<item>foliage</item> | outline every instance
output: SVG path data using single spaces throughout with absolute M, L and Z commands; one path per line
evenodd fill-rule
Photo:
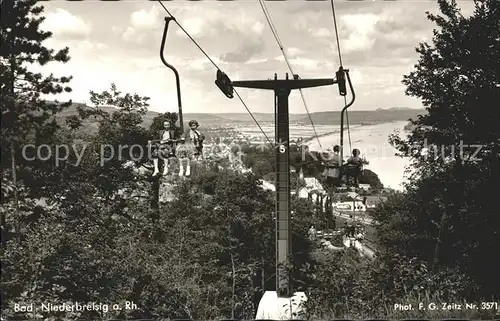
M 318 152 L 308 150 L 307 146 L 290 145 L 290 166 L 296 169 L 297 174 L 302 169 L 304 176 L 311 177 L 321 178 L 321 173 L 323 172 L 323 168 L 321 164 L 321 158 Z M 244 159 L 244 165 L 249 168 L 252 168 L 253 172 L 259 177 L 263 177 L 270 173 L 275 173 L 275 157 L 274 150 L 269 147 L 255 146 L 248 146 L 241 149 L 245 156 Z
M 308 300 L 306 307 L 311 319 L 320 319 L 346 318 L 350 319 L 371 318 L 375 319 L 384 318 L 421 318 L 438 317 L 491 318 L 495 311 L 482 311 L 466 310 L 443 311 L 440 304 L 437 311 L 428 311 L 428 304 L 440 302 L 453 302 L 465 305 L 464 299 L 467 291 L 477 290 L 467 278 L 452 269 L 438 273 L 432 273 L 425 263 L 414 258 L 404 257 L 388 252 L 383 252 L 373 261 L 363 261 L 355 251 L 349 251 L 342 253 L 325 253 L 323 257 L 324 262 L 307 267 L 308 274 L 313 276 L 309 283 Z M 395 307 L 396 303 L 405 304 L 411 304 L 415 309 L 408 311 L 398 311 Z M 425 309 L 419 309 L 419 304 L 424 304 Z
M 13 240 L 8 248 L 2 249 L 2 260 L 7 263 L 3 271 L 5 316 L 12 316 L 12 302 L 115 302 L 132 301 L 139 306 L 138 310 L 121 312 L 68 314 L 46 313 L 41 316 L 101 318 L 124 317 L 147 318 L 160 317 L 213 319 L 231 315 L 253 318 L 262 290 L 274 288 L 274 238 L 272 232 L 274 203 L 272 194 L 261 189 L 257 177 L 227 170 L 217 173 L 196 166 L 192 180 L 178 185 L 174 192 L 177 196 L 174 201 L 159 208 L 150 207 L 137 197 L 126 197 L 115 192 L 122 186 L 138 192 L 154 186 L 148 177 L 138 176 L 122 166 L 129 158 L 112 158 L 102 167 L 92 153 L 88 153 L 81 166 L 61 171 L 57 175 L 68 182 L 69 189 L 58 189 L 47 201 L 52 205 L 39 207 L 34 212 L 26 205 L 26 215 L 30 219 L 24 225 L 20 238 Z M 125 110 L 120 108 L 108 117 L 102 116 L 98 133 L 89 144 L 90 151 L 99 152 L 99 144 L 118 145 L 131 142 L 137 137 L 148 137 L 141 128 L 127 122 L 127 118 L 133 112 L 140 109 L 142 99 L 136 98 L 130 105 L 138 107 Z M 302 228 L 301 218 L 307 219 L 308 215 L 307 208 L 297 211 L 293 244 L 299 249 L 295 258 L 298 265 L 307 261 L 308 250 L 307 231 Z M 105 103 L 120 106 L 123 98 L 135 95 L 119 95 L 115 86 L 110 92 L 90 93 L 95 97 L 107 97 Z M 103 99 L 95 99 L 96 107 L 103 104 Z
M 0 51 L 1 62 L 0 75 L 2 82 L 1 90 L 2 104 L 2 147 L 7 146 L 14 140 L 21 144 L 29 135 L 44 136 L 53 134 L 57 127 L 54 121 L 54 115 L 68 104 L 51 103 L 41 99 L 41 94 L 57 94 L 65 91 L 69 93 L 72 89 L 64 85 L 72 79 L 67 77 L 56 78 L 52 75 L 46 76 L 42 74 L 29 71 L 28 67 L 31 63 L 43 66 L 51 62 L 57 62 L 64 63 L 69 61 L 69 49 L 65 48 L 57 52 L 44 46 L 44 42 L 51 37 L 52 33 L 40 29 L 40 25 L 45 19 L 41 14 L 44 10 L 43 6 L 37 5 L 35 0 L 24 1 L 8 2 L 2 4 L 1 36 L 2 44 Z M 1 155 L 7 155 L 3 149 Z
M 381 191 L 384 187 L 379 178 L 377 174 L 372 171 L 368 169 L 364 169 L 361 177 L 359 183 L 362 184 L 370 184 L 370 188 L 373 193 L 377 193 Z
M 395 136 L 391 137 L 391 142 L 400 152 L 402 156 L 413 157 L 413 172 L 405 194 L 393 197 L 375 213 L 380 225 L 380 233 L 383 244 L 394 253 L 417 257 L 426 262 L 436 271 L 453 267 L 457 267 L 461 273 L 471 277 L 481 287 L 472 297 L 489 298 L 500 295 L 500 279 L 497 271 L 499 266 L 491 263 L 494 244 L 500 244 L 498 207 L 495 199 L 491 197 L 491 192 L 499 188 L 500 144 L 498 95 L 500 30 L 500 6 L 498 1 L 482 0 L 475 1 L 475 10 L 472 16 L 464 18 L 455 2 L 440 0 L 439 4 L 442 15 L 428 15 L 429 19 L 437 24 L 440 29 L 434 31 L 433 45 L 421 44 L 416 51 L 421 55 L 414 71 L 405 77 L 403 82 L 407 87 L 407 94 L 421 98 L 429 113 L 412 121 L 413 129 L 406 139 Z M 458 149 L 461 141 L 465 144 L 480 144 L 482 148 L 476 159 L 472 159 L 475 148 Z M 428 144 L 435 144 L 437 152 Z M 421 153 L 423 148 L 428 148 L 427 153 Z
M 44 42 L 52 36 L 51 32 L 41 30 L 40 25 L 45 19 L 42 15 L 44 8 L 32 0 L 2 3 L 1 38 L 2 45 L 0 51 L 0 77 L 2 85 L 0 91 L 1 102 L 0 106 L 2 114 L 1 121 L 1 136 L 0 134 L 2 165 L 2 175 L 9 174 L 14 187 L 19 187 L 16 176 L 12 169 L 17 169 L 17 164 L 25 160 L 21 155 L 23 145 L 30 144 L 40 145 L 43 140 L 54 136 L 59 127 L 55 119 L 56 114 L 68 106 L 68 103 L 50 102 L 42 99 L 42 95 L 58 94 L 64 92 L 70 92 L 71 88 L 66 86 L 72 77 L 58 77 L 30 71 L 30 65 L 44 66 L 51 62 L 64 63 L 70 59 L 68 48 L 56 51 L 45 46 Z M 32 161 L 30 165 L 34 168 L 39 168 L 47 165 L 42 162 Z M 11 196 L 16 198 L 17 188 Z
M 166 121 L 171 122 L 175 124 L 178 120 L 178 115 L 175 113 L 167 112 L 159 115 L 154 118 L 153 119 L 152 123 L 150 126 L 150 136 L 155 138 L 153 139 L 157 139 L 159 136 L 160 131 L 164 129 L 163 123 Z M 178 126 L 177 130 L 179 134 L 182 134 L 179 127 Z
M 253 319 L 262 291 L 275 289 L 274 195 L 260 187 L 259 179 L 274 172 L 274 151 L 243 146 L 246 165 L 253 168 L 253 173 L 243 174 L 225 167 L 217 172 L 195 164 L 191 180 L 176 180 L 172 191 L 176 197 L 171 203 L 158 206 L 159 180 L 138 174 L 138 169 L 150 166 L 148 157 L 119 148 L 136 144 L 147 150 L 147 140 L 156 137 L 165 119 L 176 119 L 176 114 L 165 114 L 155 118 L 149 130 L 140 126 L 148 107 L 148 98 L 120 92 L 113 84 L 108 91 L 90 93 L 94 108 L 80 108 L 78 115 L 67 118 L 68 130 L 51 121 L 62 105 L 41 100 L 40 92 L 59 93 L 68 79 L 45 78 L 30 73 L 19 61 L 67 61 L 67 49 L 55 54 L 40 43 L 51 35 L 37 30 L 42 18 L 35 18 L 43 11 L 32 1 L 19 1 L 4 9 L 10 18 L 2 21 L 2 40 L 17 51 L 11 56 L 2 48 L 2 79 L 7 79 L 14 71 L 26 79 L 17 91 L 2 87 L 5 98 L 1 113 L 15 120 L 16 126 L 2 126 L 2 157 L 10 152 L 11 142 L 49 144 L 54 152 L 59 144 L 73 146 L 77 129 L 92 117 L 99 120 L 98 133 L 65 152 L 68 158 L 60 164 L 19 158 L 14 165 L 19 182 L 2 175 L 1 215 L 17 211 L 17 216 L 8 216 L 1 232 L 9 241 L 1 247 L 2 269 L 2 317 L 20 317 L 12 311 L 13 303 L 72 302 L 135 303 L 139 308 L 132 310 L 73 313 L 42 313 L 36 317 L 85 318 L 173 318 L 214 319 L 227 317 Z M 416 176 L 404 193 L 393 193 L 374 212 L 380 242 L 383 247 L 375 260 L 369 262 L 352 249 L 337 254 L 315 249 L 307 238 L 308 228 L 315 223 L 310 202 L 292 198 L 294 266 L 292 271 L 293 289 L 307 291 L 309 299 L 308 308 L 310 316 L 355 318 L 450 317 L 489 317 L 478 312 L 432 314 L 416 310 L 405 314 L 394 312 L 394 302 L 461 302 L 466 299 L 490 298 L 498 292 L 498 274 L 492 260 L 498 240 L 498 211 L 488 192 L 498 189 L 499 166 L 495 151 L 498 128 L 489 127 L 496 108 L 482 97 L 494 97 L 492 86 L 496 75 L 485 68 L 498 64 L 497 53 L 488 53 L 498 22 L 498 5 L 492 0 L 478 1 L 476 15 L 466 19 L 456 13 L 455 6 L 440 0 L 441 9 L 449 20 L 431 16 L 445 31 L 435 35 L 435 48 L 422 44 L 418 70 L 405 79 L 411 93 L 428 101 L 430 114 L 415 121 L 415 129 L 407 142 L 396 138 L 392 141 L 406 156 L 408 143 L 421 142 L 428 133 L 434 143 L 462 137 L 462 132 L 473 135 L 472 127 L 483 129 L 472 138 L 487 145 L 481 162 L 448 162 L 418 158 Z M 322 170 L 318 155 L 306 153 L 304 160 L 301 148 L 293 148 L 291 165 L 306 176 L 320 177 Z M 453 89 L 440 94 L 437 76 L 452 77 L 457 66 L 473 77 L 476 72 L 485 79 L 464 84 L 448 79 Z M 472 102 L 479 99 L 484 118 L 472 112 Z M 374 174 L 367 177 L 373 186 L 383 188 Z M 460 58 L 472 54 L 481 56 L 482 61 Z M 102 157 L 109 154 L 112 147 L 115 154 L 102 163 Z M 112 113 L 103 113 L 103 107 L 115 107 Z M 297 187 L 303 183 L 294 176 Z M 28 10 L 35 17 L 27 19 Z

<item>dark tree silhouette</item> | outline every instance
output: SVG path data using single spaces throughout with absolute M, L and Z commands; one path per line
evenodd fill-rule
M 64 63 L 69 60 L 68 47 L 58 51 L 47 48 L 43 43 L 52 36 L 51 32 L 40 30 L 40 24 L 46 19 L 41 16 L 44 9 L 34 0 L 26 1 L 6 1 L 1 4 L 2 16 L 0 23 L 0 35 L 2 44 L 0 48 L 0 77 L 1 81 L 0 96 L 1 101 L 0 106 L 2 114 L 1 121 L 1 154 L 2 178 L 10 170 L 10 179 L 13 187 L 12 194 L 14 201 L 17 215 L 19 205 L 18 184 L 22 177 L 18 177 L 18 164 L 21 159 L 20 154 L 23 143 L 43 141 L 54 135 L 58 127 L 54 115 L 69 104 L 60 104 L 56 102 L 49 102 L 41 99 L 42 94 L 57 94 L 65 91 L 69 93 L 72 89 L 64 85 L 70 81 L 71 77 L 65 77 L 57 78 L 52 75 L 46 76 L 30 71 L 29 64 L 45 65 L 50 62 L 59 62 Z M 6 217 L 2 214 L 1 222 L 2 228 L 6 228 Z M 1 198 L 5 200 L 10 198 Z
M 379 178 L 377 174 L 372 171 L 368 169 L 364 169 L 361 177 L 360 182 L 362 184 L 370 184 L 371 188 L 373 192 L 377 192 L 381 191 L 384 187 Z
M 391 142 L 400 152 L 402 156 L 414 156 L 412 179 L 408 183 L 406 196 L 399 199 L 399 206 L 387 207 L 379 212 L 379 218 L 384 228 L 384 243 L 395 252 L 407 255 L 414 255 L 429 262 L 436 271 L 442 268 L 458 267 L 461 273 L 473 278 L 480 288 L 474 295 L 486 297 L 499 294 L 500 280 L 498 273 L 498 264 L 491 261 L 496 244 L 500 244 L 498 205 L 491 193 L 500 187 L 500 125 L 499 89 L 500 77 L 500 4 L 497 0 L 475 0 L 475 12 L 469 18 L 462 15 L 455 1 L 439 0 L 441 15 L 428 14 L 428 18 L 437 24 L 432 44 L 420 44 L 417 51 L 421 56 L 413 71 L 402 81 L 407 87 L 407 94 L 421 99 L 429 113 L 412 121 L 413 128 L 406 140 L 396 136 L 391 137 Z M 473 156 L 477 148 L 459 148 L 461 140 L 465 144 L 477 144 L 482 146 L 480 153 Z M 430 147 L 427 153 L 420 153 L 424 147 Z

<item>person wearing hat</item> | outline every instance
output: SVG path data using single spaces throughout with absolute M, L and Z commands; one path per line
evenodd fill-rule
M 205 137 L 199 130 L 199 123 L 195 120 L 191 120 L 189 123 L 189 129 L 186 133 L 185 135 L 186 141 L 187 141 L 191 143 L 194 149 L 194 156 L 197 157 L 201 157 L 203 154 L 203 143 L 205 139 Z
M 190 160 L 193 156 L 198 159 L 202 157 L 203 153 L 203 141 L 205 140 L 205 136 L 198 130 L 199 124 L 196 120 L 192 120 L 188 123 L 189 129 L 184 133 L 184 138 L 186 142 L 185 146 L 179 154 L 180 156 L 179 160 L 180 164 L 180 176 L 182 176 L 184 171 L 183 161 L 187 159 L 187 164 L 185 174 L 185 176 L 190 176 Z

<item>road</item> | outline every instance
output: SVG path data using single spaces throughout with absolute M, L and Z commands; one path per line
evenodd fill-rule
M 353 214 L 349 214 L 339 212 L 339 211 L 334 210 L 333 212 L 335 216 L 346 219 L 349 219 L 351 215 L 356 219 L 360 219 L 365 225 L 373 226 L 373 219 L 369 217 L 365 214 L 362 212 L 364 214 L 358 214 L 359 212 L 353 212 Z

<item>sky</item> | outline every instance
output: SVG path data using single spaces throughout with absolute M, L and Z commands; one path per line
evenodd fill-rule
M 150 97 L 150 110 L 164 112 L 177 110 L 177 100 L 174 74 L 161 63 L 159 52 L 166 13 L 157 1 L 124 1 L 114 2 L 92 1 L 57 1 L 43 2 L 46 18 L 41 29 L 52 31 L 54 35 L 45 44 L 54 49 L 69 47 L 71 59 L 67 64 L 53 63 L 43 67 L 42 72 L 58 75 L 72 75 L 72 93 L 59 96 L 58 100 L 71 99 L 75 102 L 89 103 L 89 91 L 104 91 L 114 82 L 120 91 Z M 343 67 L 349 69 L 357 98 L 350 110 L 371 110 L 395 107 L 423 108 L 418 98 L 405 96 L 405 87 L 401 83 L 402 77 L 413 69 L 419 57 L 415 50 L 419 42 L 431 40 L 435 25 L 426 18 L 426 11 L 438 13 L 437 3 L 431 0 L 415 1 L 408 0 L 390 1 L 336 1 L 335 5 Z M 257 0 L 247 0 L 234 2 L 197 2 L 171 1 L 163 3 L 220 68 L 233 80 L 270 79 L 276 72 L 281 79 L 289 71 L 280 50 Z M 340 67 L 330 2 L 280 1 L 265 3 L 295 73 L 302 78 L 335 78 L 334 72 Z M 180 73 L 183 109 L 184 113 L 246 113 L 245 108 L 237 98 L 227 99 L 214 83 L 217 69 L 175 24 L 170 25 L 165 54 L 167 61 L 175 66 Z M 303 90 L 309 112 L 340 111 L 344 103 L 335 85 Z M 252 112 L 273 113 L 274 99 L 272 91 L 254 90 L 239 88 L 238 92 Z M 305 113 L 306 109 L 297 90 L 290 95 L 290 113 Z M 473 1 L 458 1 L 465 15 L 472 13 Z

